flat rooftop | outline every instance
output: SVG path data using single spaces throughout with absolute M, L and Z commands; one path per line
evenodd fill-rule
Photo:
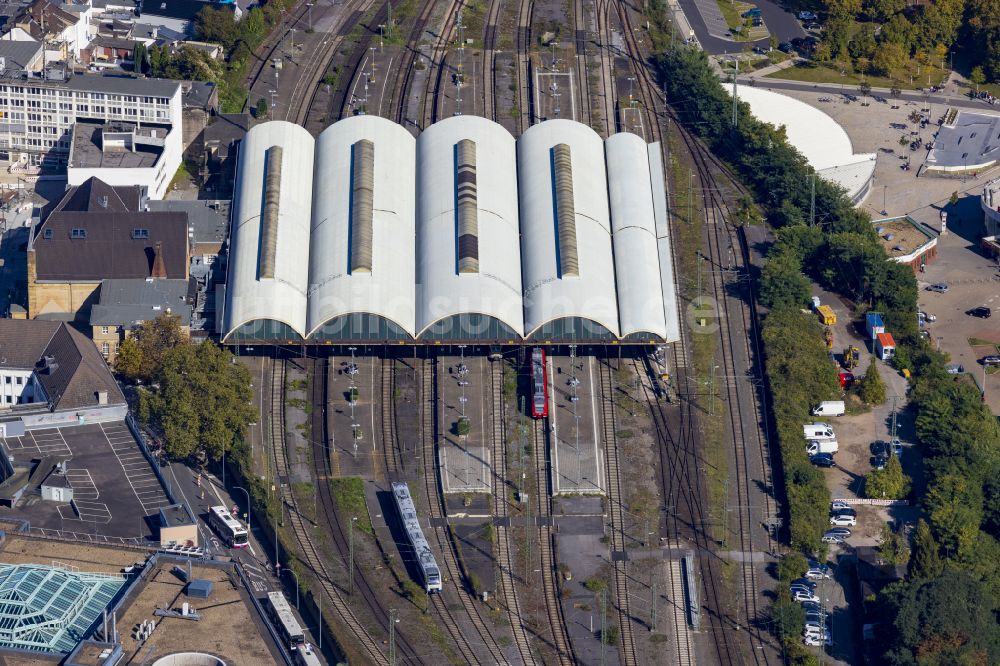
M 270 640 L 262 620 L 255 611 L 245 590 L 235 586 L 228 570 L 221 567 L 192 565 L 192 578 L 210 580 L 214 586 L 208 599 L 189 598 L 184 594 L 185 583 L 172 572 L 175 561 L 160 559 L 147 579 L 136 586 L 126 599 L 118 619 L 119 637 L 125 655 L 120 664 L 148 664 L 149 644 L 157 645 L 157 656 L 186 651 L 204 652 L 219 656 L 228 664 L 244 666 L 270 666 L 281 661 L 277 649 Z M 179 609 L 186 601 L 202 618 L 197 621 L 153 615 L 157 608 Z M 158 623 L 149 641 L 141 648 L 131 635 L 130 628 L 147 619 Z
M 949 170 L 960 171 L 986 168 L 1000 161 L 1000 115 L 966 111 L 959 111 L 951 123 L 941 126 L 925 162 L 927 168 L 933 170 Z
M 143 142 L 152 137 L 151 132 L 157 131 L 165 135 L 165 130 L 158 128 L 137 127 L 133 125 L 126 125 L 83 122 L 78 122 L 74 126 L 69 166 L 75 168 L 151 168 L 156 164 L 163 152 L 163 147 Z M 135 133 L 136 141 L 130 148 L 105 142 L 105 132 L 120 132 L 126 134 Z
M 935 236 L 923 229 L 921 225 L 908 216 L 890 218 L 874 221 L 873 225 L 877 232 L 881 243 L 890 257 L 895 258 L 910 255 L 923 246 L 935 240 Z
M 29 520 L 33 529 L 39 529 L 51 534 L 82 535 L 89 539 L 98 539 L 110 544 L 150 544 L 153 523 L 158 522 L 158 510 L 171 504 L 163 488 L 124 422 L 111 422 L 29 431 L 23 436 L 0 439 L 0 443 L 17 465 L 26 465 L 30 460 L 50 456 L 65 456 L 69 458 L 66 477 L 74 492 L 74 508 L 64 503 L 47 502 L 28 494 L 16 508 L 4 513 L 8 516 Z

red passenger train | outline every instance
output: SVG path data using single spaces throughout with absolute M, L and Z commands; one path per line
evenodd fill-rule
M 532 416 L 537 419 L 548 417 L 548 394 L 546 364 L 545 353 L 543 349 L 537 347 L 532 349 L 531 356 L 532 400 Z

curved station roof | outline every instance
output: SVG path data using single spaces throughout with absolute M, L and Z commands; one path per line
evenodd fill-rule
M 356 116 L 332 124 L 314 140 L 303 128 L 283 121 L 265 122 L 251 129 L 241 147 L 233 212 L 229 269 L 222 335 L 224 343 L 313 343 L 489 341 L 496 343 L 586 341 L 664 342 L 680 338 L 659 148 L 632 134 L 618 134 L 605 141 L 585 124 L 553 119 L 533 126 L 517 141 L 500 125 L 478 116 L 454 116 L 428 127 L 416 140 L 405 128 L 378 116 Z
M 855 154 L 850 138 L 842 126 L 826 113 L 802 101 L 780 93 L 752 86 L 737 85 L 737 97 L 748 104 L 755 118 L 778 127 L 784 127 L 789 142 L 799 151 L 822 178 L 843 187 L 855 205 L 860 205 L 870 190 L 876 164 L 876 153 Z

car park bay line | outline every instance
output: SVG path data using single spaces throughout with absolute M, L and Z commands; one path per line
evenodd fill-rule
M 119 451 L 135 451 L 136 443 L 129 432 L 129 445 L 125 447 L 125 440 L 122 435 L 123 427 L 105 428 L 103 424 L 99 424 L 105 439 L 115 455 L 132 490 L 143 511 L 147 516 L 159 509 L 169 505 L 169 501 L 161 487 L 153 499 L 144 499 L 140 494 L 140 490 L 155 481 L 158 486 L 159 482 L 147 461 L 143 458 L 142 465 L 138 462 L 127 462 L 123 457 L 131 458 L 128 453 L 120 455 Z M 116 436 L 115 441 L 122 446 L 117 447 L 108 432 Z M 138 490 L 136 484 L 143 484 Z

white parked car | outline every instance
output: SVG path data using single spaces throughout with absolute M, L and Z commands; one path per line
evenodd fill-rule
M 803 643 L 807 646 L 813 647 L 824 646 L 832 646 L 832 636 L 828 633 L 823 635 L 817 634 L 805 634 L 803 637 Z
M 831 504 L 831 511 L 836 512 L 838 511 L 852 509 L 852 506 L 846 502 L 840 501 L 832 501 Z
M 798 602 L 812 602 L 819 603 L 819 597 L 812 593 L 802 589 L 793 591 L 793 599 Z
M 829 521 L 830 525 L 844 527 L 852 527 L 856 525 L 856 517 L 848 514 L 838 514 L 830 517 Z

